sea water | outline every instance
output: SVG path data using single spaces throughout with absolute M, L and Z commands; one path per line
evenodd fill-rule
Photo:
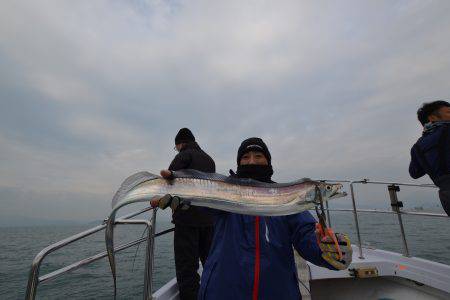
M 92 227 L 92 226 L 52 226 L 30 227 L 0 227 L 0 299 L 24 299 L 30 266 L 33 259 L 40 250 L 49 245 L 62 239 Z M 91 264 L 39 285 L 37 299 L 61 299 L 65 297 L 72 299 L 111 299 L 113 295 L 113 283 L 107 257 Z M 408 245 L 412 255 L 450 265 L 450 218 L 439 218 L 408 216 L 403 216 Z M 358 215 L 363 245 L 401 253 L 403 249 L 397 215 L 361 213 Z M 118 299 L 142 299 L 144 275 L 145 253 L 145 244 L 138 247 L 132 247 L 117 253 L 117 283 Z M 104 232 L 102 231 L 51 254 L 42 263 L 40 275 L 42 275 L 99 252 L 105 251 Z M 155 291 L 175 276 L 173 249 L 173 232 L 156 238 L 154 274 L 153 283 Z M 356 244 L 357 240 L 353 214 L 333 213 L 331 221 L 335 231 L 348 233 L 353 243 Z M 116 227 L 115 238 L 115 245 L 130 241 L 142 236 L 144 228 L 140 226 L 121 225 Z M 173 226 L 170 222 L 157 222 L 157 232 Z

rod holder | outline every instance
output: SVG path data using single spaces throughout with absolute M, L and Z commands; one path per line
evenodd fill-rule
M 400 228 L 402 241 L 403 251 L 403 255 L 409 257 L 410 255 L 406 239 L 404 227 L 402 219 L 401 212 L 400 208 L 404 206 L 402 202 L 398 200 L 397 193 L 400 192 L 400 188 L 398 185 L 392 184 L 388 186 L 388 191 L 390 199 L 392 209 L 397 215 Z

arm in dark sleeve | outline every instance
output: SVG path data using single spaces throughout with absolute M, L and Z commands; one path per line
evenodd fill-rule
M 326 262 L 322 257 L 322 252 L 318 244 L 315 231 L 316 221 L 312 215 L 307 211 L 298 214 L 292 215 L 286 217 L 288 220 L 291 231 L 291 237 L 292 243 L 294 247 L 301 257 L 310 262 L 316 265 L 320 266 L 325 267 L 332 270 L 337 270 Z
M 183 152 L 179 152 L 175 157 L 171 163 L 169 167 L 169 170 L 174 171 L 176 171 L 188 168 L 191 164 L 191 157 L 189 153 Z M 213 216 L 213 218 L 216 218 L 227 213 L 227 212 L 215 209 L 205 207 L 197 206 L 200 210 Z M 214 168 L 215 170 L 215 166 L 214 164 Z
M 173 171 L 177 171 L 183 169 L 185 169 L 189 167 L 191 162 L 191 157 L 188 153 L 182 152 L 181 152 L 177 154 L 171 163 L 169 167 L 169 170 Z
M 413 146 L 411 150 L 411 161 L 409 167 L 409 173 L 412 178 L 416 179 L 421 177 L 425 175 L 426 173 L 420 163 L 418 151 L 420 151 L 421 150 L 416 147 L 418 146 Z

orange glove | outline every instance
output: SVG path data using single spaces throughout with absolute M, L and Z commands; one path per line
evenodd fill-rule
M 335 268 L 339 270 L 344 270 L 348 267 L 352 260 L 352 250 L 351 243 L 347 235 L 338 233 L 334 234 L 330 228 L 327 228 L 328 234 L 325 235 L 323 230 L 319 228 L 316 232 L 318 244 L 322 252 L 322 258 Z M 322 227 L 317 223 L 318 227 Z

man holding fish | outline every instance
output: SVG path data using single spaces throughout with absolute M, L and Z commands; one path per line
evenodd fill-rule
M 349 239 L 346 235 L 338 234 L 331 236 L 321 236 L 316 229 L 317 223 L 308 211 L 284 216 L 252 216 L 219 210 L 215 210 L 215 226 L 213 243 L 205 266 L 202 275 L 198 299 L 301 299 L 298 283 L 297 271 L 294 259 L 293 247 L 305 259 L 317 265 L 336 270 L 346 269 L 352 260 L 352 251 Z M 242 142 L 237 155 L 237 173 L 230 171 L 231 177 L 241 179 L 247 178 L 266 183 L 274 183 L 271 179 L 273 172 L 270 152 L 261 138 L 250 138 Z M 177 197 L 165 196 L 159 200 L 158 204 L 162 209 L 170 206 L 174 209 L 183 202 Z M 160 174 L 167 179 L 171 179 L 171 172 L 164 170 Z
M 210 247 L 213 235 L 213 217 L 207 209 L 193 206 L 187 207 L 180 209 L 173 209 L 172 221 L 175 225 L 174 238 L 174 252 L 175 258 L 176 274 L 181 300 L 195 300 L 197 297 L 200 278 L 197 272 L 199 267 L 199 260 L 205 264 Z M 196 142 L 193 133 L 187 128 L 180 129 L 175 138 L 175 149 L 178 153 L 169 166 L 169 171 L 176 171 L 186 169 L 193 169 L 205 172 L 215 172 L 215 164 L 212 158 L 208 154 L 204 152 Z M 160 202 L 173 201 L 171 195 L 167 195 Z M 170 176 L 171 173 L 166 171 L 166 175 Z

